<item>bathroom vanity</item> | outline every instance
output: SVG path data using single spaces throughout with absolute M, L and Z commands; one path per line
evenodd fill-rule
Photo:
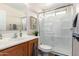
M 37 55 L 37 51 L 38 43 L 38 37 L 32 36 L 27 36 L 26 38 L 22 38 L 18 39 L 20 38 L 16 39 L 9 39 L 7 40 L 6 38 L 3 42 L 3 40 L 1 41 L 0 39 L 0 56 L 30 56 Z M 4 41 L 5 41 L 5 42 L 4 43 Z M 2 42 L 2 43 L 1 44 L 1 42 Z

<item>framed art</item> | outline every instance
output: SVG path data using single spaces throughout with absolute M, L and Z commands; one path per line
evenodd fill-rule
M 37 28 L 37 18 L 36 18 L 32 16 L 30 16 L 30 29 L 32 30 L 36 30 Z

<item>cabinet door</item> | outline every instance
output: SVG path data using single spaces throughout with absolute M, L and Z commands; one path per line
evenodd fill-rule
M 24 50 L 23 48 L 24 56 L 28 56 L 28 49 L 29 51 L 28 46 L 28 42 L 25 42 L 24 45 Z
M 17 46 L 14 50 L 15 51 L 17 56 L 23 56 L 24 54 L 24 44 L 21 44 Z
M 7 56 L 23 56 L 24 54 L 24 44 L 20 44 L 20 45 L 15 46 L 2 51 L 1 50 L 1 54 L 0 55 Z
M 34 39 L 34 40 L 29 41 L 28 46 L 29 44 L 29 46 L 28 50 L 29 48 L 28 53 L 29 56 L 33 56 L 37 55 L 37 51 L 38 43 L 38 39 Z

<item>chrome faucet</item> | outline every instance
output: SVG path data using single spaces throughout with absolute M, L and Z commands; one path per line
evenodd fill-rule
M 13 38 L 17 38 L 17 33 L 14 33 L 14 34 Z
M 20 36 L 21 38 L 22 36 L 22 32 L 21 30 L 19 34 Z

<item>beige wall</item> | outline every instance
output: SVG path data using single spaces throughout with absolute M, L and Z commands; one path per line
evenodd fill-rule
M 27 33 L 29 34 L 33 34 L 31 33 L 35 30 L 30 29 L 30 16 L 32 16 L 36 18 L 37 18 L 37 14 L 31 10 L 30 10 L 28 6 L 26 11 L 27 15 Z
M 8 31 L 9 27 L 9 24 L 15 24 L 19 25 L 20 23 L 20 18 L 18 18 L 26 15 L 21 11 L 15 9 L 9 6 L 4 4 L 0 4 L 0 9 L 1 11 L 5 11 L 6 13 L 6 26 L 7 24 L 6 28 Z

